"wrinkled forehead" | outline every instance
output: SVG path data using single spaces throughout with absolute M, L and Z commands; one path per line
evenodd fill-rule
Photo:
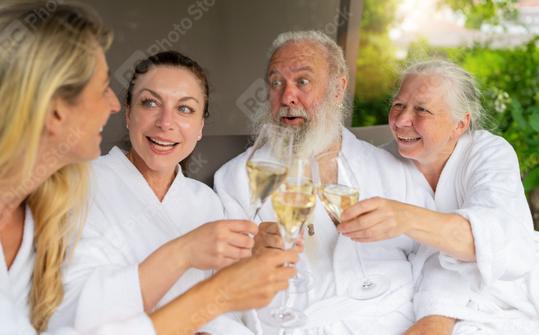
M 274 74 L 279 74 L 284 75 L 290 73 L 305 71 L 320 74 L 324 74 L 329 75 L 329 65 L 326 56 L 326 52 L 322 47 L 312 42 L 304 41 L 299 42 L 289 42 L 277 49 L 272 56 L 269 61 L 267 73 L 268 77 Z
M 445 101 L 448 93 L 452 85 L 453 84 L 441 76 L 436 74 L 408 74 L 403 80 L 396 98 L 406 98 L 413 97 L 418 100 L 428 102 L 435 100 L 438 101 L 441 99 Z

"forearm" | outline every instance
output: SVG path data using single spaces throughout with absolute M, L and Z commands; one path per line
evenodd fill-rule
M 143 299 L 145 312 L 150 312 L 169 289 L 188 268 L 188 262 L 181 249 L 181 241 L 174 240 L 165 244 L 148 256 L 143 262 L 139 264 L 139 276 L 141 292 Z
M 443 213 L 413 206 L 412 206 L 407 219 L 413 222 L 412 227 L 407 233 L 408 236 L 421 243 L 428 245 L 449 255 L 461 261 L 476 261 L 475 249 L 473 236 L 470 223 L 466 219 L 459 215 L 450 213 Z
M 151 320 L 158 335 L 173 334 L 177 335 L 192 334 L 198 329 L 211 320 L 229 311 L 226 297 L 219 288 L 215 280 L 212 278 L 201 282 L 165 306 L 150 315 Z

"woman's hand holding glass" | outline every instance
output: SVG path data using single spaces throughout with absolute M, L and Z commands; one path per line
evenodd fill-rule
M 329 152 L 316 157 L 315 181 L 318 185 L 318 195 L 332 222 L 338 227 L 341 223 L 343 212 L 357 203 L 360 195 L 359 184 L 346 158 L 339 152 Z M 389 280 L 385 277 L 381 275 L 367 274 L 359 249 L 360 245 L 356 245 L 355 248 L 357 260 L 359 264 L 362 276 L 360 284 L 350 292 L 353 298 L 360 300 L 372 299 L 381 295 L 389 289 Z
M 248 220 L 221 220 L 210 222 L 202 225 L 173 241 L 179 250 L 176 254 L 182 255 L 185 260 L 188 268 L 209 269 L 216 270 L 229 265 L 240 260 L 251 256 L 254 243 L 253 235 L 257 233 L 258 229 L 257 225 Z

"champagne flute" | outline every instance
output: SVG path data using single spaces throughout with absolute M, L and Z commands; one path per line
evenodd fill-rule
M 359 201 L 359 185 L 345 157 L 340 152 L 329 152 L 317 157 L 316 181 L 318 184 L 318 195 L 329 217 L 336 226 L 340 225 L 342 212 Z M 350 293 L 353 298 L 360 300 L 367 300 L 375 298 L 385 293 L 389 289 L 390 283 L 389 279 L 384 276 L 377 274 L 367 274 L 359 250 L 360 244 L 355 246 L 357 260 L 359 264 L 362 277 L 359 285 L 354 288 Z
M 307 161 L 303 160 L 298 160 L 293 165 L 285 183 L 281 184 L 277 190 L 272 196 L 272 204 L 276 214 L 280 233 L 284 243 L 284 249 L 288 249 L 293 248 L 305 224 L 311 217 L 314 211 L 316 200 L 316 190 L 310 177 L 310 167 Z M 293 307 L 289 306 L 289 299 L 292 284 L 287 291 L 286 289 L 283 303 L 275 308 L 269 308 L 261 313 L 261 319 L 268 324 L 280 328 L 293 328 L 301 326 L 306 323 L 306 315 L 301 311 Z M 294 280 L 301 280 L 299 277 Z M 296 289 L 295 293 L 300 293 Z
M 250 202 L 250 212 L 251 220 L 254 221 L 258 213 L 265 201 L 286 178 L 288 167 L 292 156 L 293 134 L 292 130 L 276 125 L 266 124 L 261 130 L 249 154 L 246 165 L 249 183 L 251 197 Z

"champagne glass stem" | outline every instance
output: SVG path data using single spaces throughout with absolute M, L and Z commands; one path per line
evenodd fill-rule
M 258 215 L 262 207 L 262 203 L 261 205 L 260 202 L 255 200 L 252 200 L 250 206 L 250 211 L 249 209 L 250 216 L 250 220 L 254 222 L 255 222 L 256 218 Z
M 360 266 L 360 270 L 362 275 L 363 280 L 362 285 L 365 289 L 366 288 L 372 287 L 373 284 L 367 275 L 364 265 L 362 257 L 361 257 L 358 245 L 355 245 L 354 248 L 358 262 Z M 353 242 L 356 243 L 358 242 Z
M 257 206 L 255 210 L 253 215 L 252 216 L 251 221 L 253 221 L 254 222 L 259 213 L 261 209 L 261 206 Z

